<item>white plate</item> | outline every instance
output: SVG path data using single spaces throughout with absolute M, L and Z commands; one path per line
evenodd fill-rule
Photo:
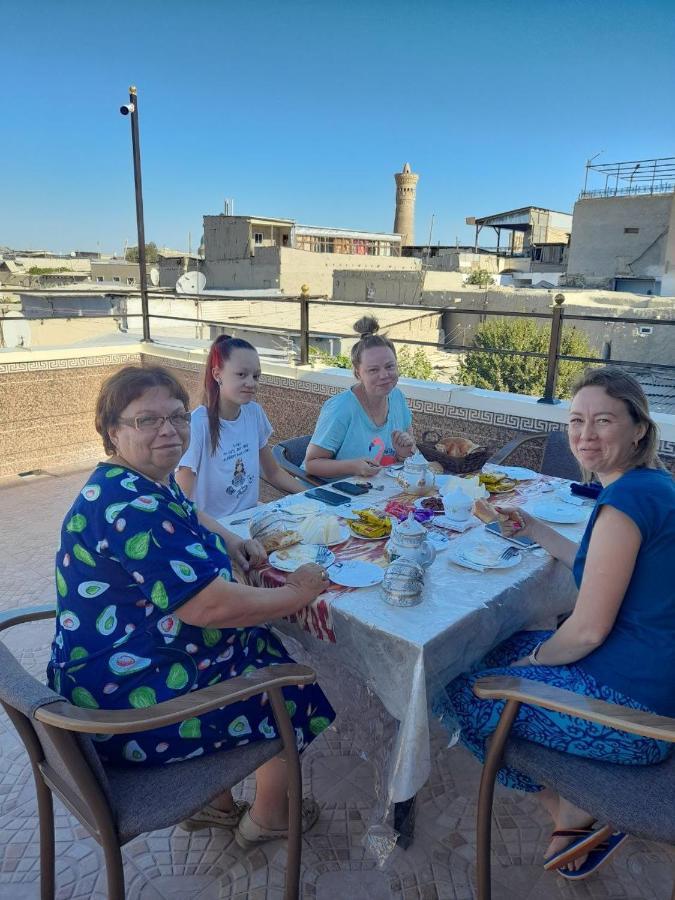
M 305 497 L 298 495 L 294 495 L 293 497 L 280 501 L 277 505 L 286 512 L 299 516 L 306 516 L 316 512 L 324 512 L 324 504 L 315 499 Z
M 579 507 L 584 506 L 585 502 L 584 498 L 571 493 L 569 486 L 565 486 L 555 490 L 555 499 L 571 505 Z
M 272 552 L 269 556 L 269 563 L 276 568 L 285 572 L 293 572 L 303 564 L 317 562 L 322 549 L 325 555 L 320 564 L 327 568 L 335 562 L 335 555 L 323 545 L 313 544 L 298 544 L 288 548 Z
M 522 481 L 535 479 L 539 477 L 539 473 L 527 468 L 521 467 L 514 467 L 498 465 L 485 465 L 482 471 L 485 473 L 493 472 L 502 474 L 514 481 Z
M 379 566 L 373 563 L 360 560 L 349 560 L 336 563 L 328 568 L 328 574 L 332 583 L 348 587 L 364 587 L 377 585 L 383 580 L 384 570 Z
M 507 559 L 499 559 L 500 555 L 504 552 L 500 547 L 496 547 L 491 543 L 451 543 L 449 550 L 449 557 L 452 562 L 460 566 L 471 569 L 481 571 L 485 569 L 506 569 L 518 565 L 522 559 L 521 553 L 519 552 Z
M 588 516 L 588 509 L 577 507 L 563 501 L 559 501 L 546 499 L 532 504 L 531 509 L 533 515 L 548 522 L 559 524 L 574 524 L 582 522 L 586 520 Z
M 466 520 L 462 522 L 454 520 L 444 515 L 440 515 L 431 520 L 433 524 L 442 528 L 462 533 L 477 525 L 481 524 L 480 520 L 475 516 L 471 516 Z

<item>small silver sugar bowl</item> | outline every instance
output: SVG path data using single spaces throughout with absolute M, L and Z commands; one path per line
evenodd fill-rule
M 422 602 L 422 593 L 424 581 L 424 570 L 420 565 L 407 557 L 400 557 L 389 564 L 385 571 L 382 583 L 382 591 L 383 599 L 390 605 L 400 607 L 412 607 Z

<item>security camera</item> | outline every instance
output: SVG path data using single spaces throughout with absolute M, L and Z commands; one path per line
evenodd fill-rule
M 134 112 L 136 106 L 132 103 L 120 106 L 120 113 L 124 116 L 128 115 Z

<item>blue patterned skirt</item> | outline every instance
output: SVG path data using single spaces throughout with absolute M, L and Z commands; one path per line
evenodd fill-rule
M 512 676 L 529 679 L 630 708 L 651 712 L 647 707 L 615 690 L 599 685 L 594 678 L 575 665 L 548 666 L 542 665 L 512 667 L 512 663 L 528 655 L 540 641 L 548 639 L 553 632 L 522 631 L 517 633 L 490 652 L 471 672 L 457 677 L 434 699 L 433 712 L 453 736 L 459 726 L 461 742 L 483 763 L 486 752 L 486 741 L 495 730 L 505 704 L 503 700 L 480 699 L 473 692 L 473 686 L 478 679 L 489 676 Z M 671 744 L 617 730 L 562 713 L 522 704 L 510 734 L 559 751 L 616 764 L 644 765 L 662 762 L 672 750 Z M 544 789 L 525 774 L 505 765 L 498 773 L 498 780 L 507 787 L 532 792 Z

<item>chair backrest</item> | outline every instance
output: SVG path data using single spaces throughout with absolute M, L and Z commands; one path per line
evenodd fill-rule
M 295 466 L 300 467 L 304 460 L 307 448 L 311 439 L 311 435 L 305 435 L 279 442 L 277 446 L 283 448 L 284 456 L 288 461 Z
M 0 701 L 23 741 L 34 769 L 38 768 L 47 777 L 61 799 L 70 807 L 75 806 L 86 821 L 96 828 L 96 818 L 91 811 L 92 803 L 99 805 L 110 802 L 110 789 L 105 770 L 88 735 L 70 733 L 41 724 L 34 719 L 35 712 L 40 708 L 55 702 L 64 702 L 63 698 L 33 676 L 22 666 L 4 643 L 0 640 Z
M 575 481 L 581 479 L 581 470 L 578 463 L 570 450 L 567 432 L 559 431 L 553 431 L 548 434 L 545 445 L 541 468 L 543 474 L 564 478 Z

